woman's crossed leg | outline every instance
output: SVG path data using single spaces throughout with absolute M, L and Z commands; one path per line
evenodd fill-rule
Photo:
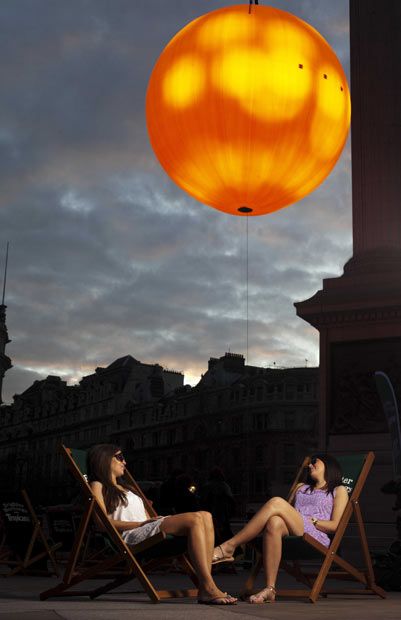
M 215 604 L 231 604 L 236 602 L 236 599 L 223 592 L 218 588 L 213 579 L 211 573 L 211 566 L 213 553 L 214 539 L 214 531 L 212 518 L 209 512 L 200 511 L 198 512 L 192 512 L 169 516 L 164 519 L 161 526 L 162 531 L 168 534 L 173 534 L 179 536 L 187 536 L 188 540 L 188 552 L 196 573 L 199 580 L 199 602 L 215 602 Z
M 231 557 L 238 545 L 246 543 L 263 533 L 263 557 L 266 581 L 266 587 L 262 591 L 250 598 L 250 602 L 261 603 L 274 599 L 275 593 L 275 584 L 282 553 L 282 537 L 289 534 L 300 536 L 304 533 L 304 526 L 302 516 L 289 502 L 279 497 L 274 497 L 266 503 L 238 533 L 214 550 L 214 556 L 218 558 L 223 553 L 224 557 Z

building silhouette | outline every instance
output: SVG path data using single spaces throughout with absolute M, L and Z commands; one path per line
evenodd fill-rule
M 9 244 L 8 242 L 7 244 L 4 275 L 2 291 L 2 300 L 0 306 L 0 406 L 2 403 L 2 385 L 4 377 L 6 371 L 12 367 L 11 360 L 5 353 L 6 345 L 10 342 L 6 325 L 6 312 L 5 297 L 7 274 Z
M 306 453 L 314 450 L 317 444 L 317 368 L 265 368 L 246 365 L 242 355 L 227 352 L 223 357 L 210 359 L 208 369 L 196 387 L 185 385 L 182 373 L 163 369 L 159 364 L 145 364 L 128 355 L 82 379 L 77 386 L 69 386 L 57 376 L 49 376 L 41 381 L 36 381 L 20 395 L 15 395 L 13 404 L 0 408 L 0 465 L 6 487 L 14 489 L 26 486 L 39 502 L 64 502 L 75 493 L 58 450 L 60 445 L 86 448 L 96 443 L 107 442 L 117 443 L 124 450 L 130 469 L 138 480 L 162 481 L 177 467 L 190 472 L 200 481 L 205 480 L 211 468 L 217 464 L 223 468 L 236 496 L 239 510 L 245 509 L 245 504 L 263 502 L 270 487 L 285 494 L 296 468 Z
M 10 342 L 6 325 L 6 310 L 7 306 L 3 302 L 0 306 L 0 406 L 2 403 L 2 385 L 4 377 L 6 371 L 12 367 L 11 360 L 5 353 L 6 345 Z

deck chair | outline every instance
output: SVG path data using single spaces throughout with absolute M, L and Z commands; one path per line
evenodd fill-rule
M 40 600 L 61 596 L 88 596 L 93 599 L 114 589 L 133 579 L 137 578 L 152 602 L 156 603 L 166 598 L 197 596 L 197 576 L 185 554 L 187 538 L 169 536 L 161 532 L 134 546 L 127 545 L 94 496 L 88 483 L 86 473 L 86 451 L 68 448 L 62 445 L 61 452 L 66 460 L 69 469 L 80 486 L 83 496 L 84 510 L 71 553 L 61 582 L 56 586 L 41 593 Z M 196 589 L 176 590 L 156 590 L 146 573 L 147 567 L 151 563 L 153 568 L 157 558 L 164 558 L 174 557 L 195 585 Z M 80 552 L 91 523 L 104 535 L 109 554 L 88 566 L 78 564 Z M 116 568 L 120 570 L 105 585 L 87 590 L 71 590 L 72 587 L 86 580 L 107 576 Z M 126 469 L 125 477 L 138 495 L 143 499 L 147 511 L 152 517 L 157 515 L 138 485 Z
M 283 549 L 281 567 L 307 588 L 303 589 L 278 590 L 276 595 L 290 597 L 306 597 L 315 604 L 319 596 L 326 596 L 330 594 L 375 594 L 385 599 L 385 592 L 376 584 L 369 550 L 365 528 L 359 503 L 359 498 L 374 460 L 374 452 L 336 457 L 343 471 L 343 483 L 346 487 L 349 494 L 349 500 L 336 531 L 328 548 L 324 546 L 307 533 L 300 537 L 294 536 L 288 536 L 283 539 Z M 356 522 L 364 563 L 364 568 L 357 568 L 340 556 L 339 549 L 345 532 L 353 515 Z M 262 566 L 262 540 L 258 538 L 255 542 L 257 553 L 257 558 L 242 592 L 242 596 L 248 596 L 254 592 L 254 582 Z M 353 580 L 363 584 L 364 588 L 354 588 L 322 590 L 323 586 L 328 578 L 347 580 Z M 310 457 L 306 457 L 303 462 L 292 486 L 288 497 L 291 497 L 297 484 L 302 480 L 303 473 L 310 461 Z M 321 563 L 319 571 L 307 572 L 301 567 L 304 560 L 317 560 Z
M 21 491 L 23 502 L 17 497 L 10 497 L 0 502 L 0 511 L 4 532 L 0 554 L 0 564 L 7 566 L 10 570 L 2 574 L 7 577 L 20 573 L 25 574 L 29 573 L 51 575 L 59 575 L 54 552 L 61 547 L 61 543 L 55 544 L 47 538 L 43 530 L 42 525 L 33 507 L 27 492 L 23 490 Z M 47 569 L 49 561 L 52 570 Z
M 65 554 L 70 551 L 75 540 L 76 529 L 75 524 L 74 514 L 70 508 L 61 506 L 61 507 L 54 506 L 56 507 L 49 507 L 46 512 L 46 517 L 50 535 L 53 539 L 61 542 L 61 552 Z

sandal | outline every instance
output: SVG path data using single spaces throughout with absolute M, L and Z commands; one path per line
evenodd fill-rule
M 258 604 L 273 603 L 275 602 L 276 590 L 274 586 L 268 586 L 259 592 L 249 597 L 248 601 L 252 604 Z
M 232 556 L 225 555 L 223 549 L 221 545 L 219 545 L 215 548 L 215 552 L 212 559 L 212 563 L 213 565 L 225 562 L 233 562 L 235 558 L 231 555 Z M 216 552 L 217 549 L 221 551 L 219 556 Z
M 237 605 L 237 599 L 224 592 L 222 596 L 207 598 L 201 598 L 197 600 L 198 604 L 208 605 L 212 606 Z

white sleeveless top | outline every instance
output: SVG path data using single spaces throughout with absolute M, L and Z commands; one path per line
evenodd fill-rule
M 143 501 L 139 496 L 132 492 L 129 489 L 126 493 L 127 503 L 127 507 L 122 503 L 120 503 L 112 514 L 112 518 L 116 520 L 140 522 L 148 519 L 145 509 Z
M 122 521 L 142 522 L 148 519 L 143 501 L 140 497 L 131 491 L 126 491 L 127 507 L 120 503 L 112 514 L 112 519 Z M 121 533 L 122 537 L 127 544 L 134 545 L 160 532 L 160 526 L 165 517 L 158 517 L 157 520 L 149 522 L 130 530 L 125 530 Z

